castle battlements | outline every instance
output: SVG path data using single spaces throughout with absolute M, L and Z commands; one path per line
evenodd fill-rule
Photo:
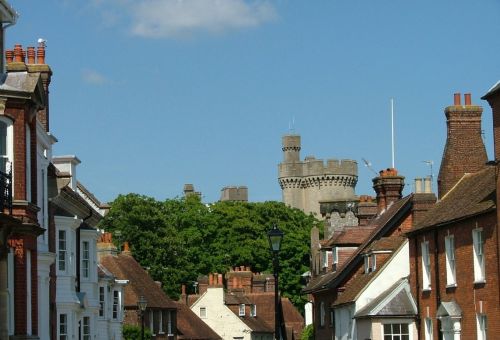
M 308 156 L 303 160 L 300 159 L 300 152 L 301 148 L 300 139 L 300 135 L 283 135 L 283 148 L 284 158 L 283 162 L 278 165 L 278 178 L 283 194 L 283 201 L 290 206 L 298 208 L 306 212 L 311 212 L 316 213 L 319 217 L 320 209 L 319 201 L 334 201 L 338 200 L 347 201 L 355 200 L 354 189 L 358 179 L 357 170 L 357 161 L 348 159 L 317 159 L 313 156 Z

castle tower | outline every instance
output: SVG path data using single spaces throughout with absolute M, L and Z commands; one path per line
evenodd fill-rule
M 471 94 L 465 94 L 465 105 L 461 105 L 461 95 L 457 92 L 454 96 L 454 105 L 445 108 L 445 112 L 447 120 L 447 138 L 438 177 L 438 197 L 441 198 L 456 184 L 465 173 L 473 173 L 478 171 L 484 167 L 487 161 L 487 156 L 486 151 L 481 134 L 481 117 L 483 109 L 479 106 L 471 104 Z
M 282 191 L 284 203 L 292 207 L 300 209 L 307 213 L 312 213 L 319 217 L 321 216 L 320 205 L 325 202 L 335 202 L 343 205 L 356 200 L 354 189 L 357 182 L 357 162 L 353 160 L 346 160 L 330 159 L 325 162 L 312 156 L 306 157 L 303 162 L 300 159 L 301 140 L 299 135 L 286 135 L 282 137 L 283 162 L 278 165 L 278 178 Z

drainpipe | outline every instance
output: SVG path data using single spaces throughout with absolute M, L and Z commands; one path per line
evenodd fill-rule
M 436 310 L 438 309 L 441 301 L 440 296 L 439 272 L 439 268 L 438 247 L 438 236 L 437 229 L 433 229 L 434 239 L 434 258 L 435 266 L 434 264 L 435 271 L 436 293 Z M 438 319 L 438 331 L 439 333 L 441 328 L 440 326 L 440 322 Z
M 414 258 L 415 266 L 416 290 L 416 295 L 417 313 L 417 317 L 416 321 L 417 325 L 417 329 L 418 339 L 422 338 L 421 337 L 421 319 L 420 314 L 421 310 L 420 305 L 420 291 L 418 264 L 418 240 L 416 236 L 415 236 L 414 240 L 415 254 Z

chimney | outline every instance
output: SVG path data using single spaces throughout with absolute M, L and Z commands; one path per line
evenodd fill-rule
M 377 215 L 377 204 L 371 196 L 367 195 L 362 195 L 359 197 L 358 210 L 358 222 L 359 226 L 363 226 L 367 225 L 370 219 Z
M 454 105 L 446 107 L 444 111 L 447 119 L 447 138 L 444 150 L 438 177 L 438 197 L 441 198 L 457 183 L 464 174 L 477 172 L 483 168 L 487 161 L 487 156 L 486 151 L 481 134 L 481 123 L 482 107 L 476 105 L 472 105 L 470 93 L 465 95 L 465 105 L 460 105 L 460 100 L 457 101 L 457 95 L 455 94 Z
M 377 195 L 377 211 L 379 214 L 389 206 L 393 202 L 399 200 L 402 196 L 402 191 L 404 187 L 404 177 L 399 175 L 396 169 L 392 168 L 388 168 L 379 172 L 379 176 L 373 179 L 373 187 Z
M 415 178 L 415 193 L 422 193 L 422 178 Z
M 130 246 L 129 248 L 129 244 L 126 240 L 123 244 L 123 247 L 122 254 L 129 255 L 131 255 Z
M 99 260 L 99 263 L 101 258 L 107 255 L 117 255 L 118 252 L 116 247 L 112 242 L 112 234 L 108 232 L 105 232 L 101 234 L 97 243 L 97 250 L 98 262 Z

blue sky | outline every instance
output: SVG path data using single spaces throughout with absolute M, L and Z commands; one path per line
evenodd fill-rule
M 396 168 L 407 178 L 407 194 L 414 179 L 431 173 L 423 160 L 434 160 L 434 175 L 438 172 L 446 135 L 444 107 L 452 104 L 454 92 L 472 92 L 472 102 L 484 106 L 483 125 L 489 158 L 492 154 L 491 109 L 480 97 L 500 78 L 498 59 L 500 52 L 500 0 L 467 1 L 463 0 L 424 1 L 370 0 L 267 1 L 233 0 L 55 0 L 33 1 L 10 0 L 20 15 L 17 24 L 7 30 L 7 47 L 17 44 L 32 45 L 41 37 L 47 40 L 47 60 L 54 72 L 51 88 L 51 132 L 60 140 L 54 147 L 54 155 L 75 154 L 83 161 L 78 170 L 78 178 L 102 201 L 110 201 L 121 193 L 135 192 L 162 199 L 181 196 L 184 183 L 193 183 L 207 202 L 219 200 L 221 187 L 232 185 L 247 185 L 251 201 L 282 200 L 277 178 L 277 164 L 282 161 L 281 138 L 291 127 L 302 136 L 302 157 L 356 159 L 359 167 L 358 194 L 374 194 L 371 186 L 372 172 L 363 165 L 362 158 L 369 160 L 376 171 L 391 166 L 390 97 L 395 99 Z

